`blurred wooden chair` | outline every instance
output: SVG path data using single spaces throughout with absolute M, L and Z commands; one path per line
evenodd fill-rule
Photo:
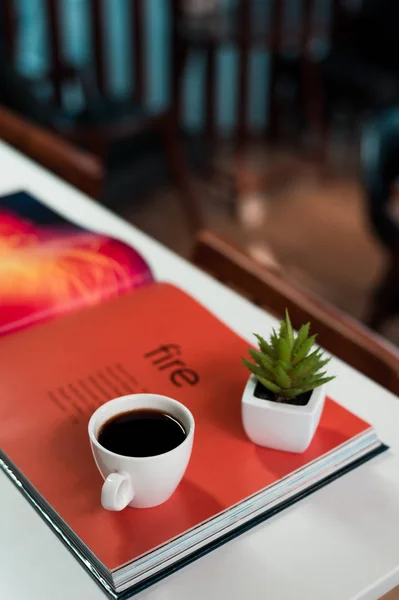
M 104 177 L 104 169 L 100 159 L 86 151 L 78 149 L 55 133 L 44 129 L 36 124 L 0 105 L 0 138 L 6 142 L 90 196 L 98 197 Z
M 191 230 L 196 231 L 201 225 L 200 212 L 195 191 L 192 185 L 185 152 L 178 133 L 172 108 L 153 114 L 146 107 L 146 31 L 146 11 L 149 5 L 143 0 L 133 0 L 127 5 L 125 18 L 129 19 L 131 35 L 131 50 L 129 54 L 134 78 L 130 97 L 122 100 L 115 98 L 110 90 L 107 63 L 107 29 L 105 20 L 104 3 L 100 0 L 88 0 L 87 39 L 92 48 L 91 58 L 85 67 L 81 68 L 69 63 L 65 57 L 65 43 L 61 0 L 44 0 L 43 5 L 49 45 L 49 67 L 41 81 L 50 85 L 53 105 L 52 123 L 55 131 L 80 149 L 84 149 L 97 156 L 106 169 L 113 151 L 118 147 L 118 157 L 126 155 L 132 173 L 135 164 L 148 155 L 150 160 L 158 157 L 160 152 L 180 191 L 179 198 Z M 7 35 L 5 40 L 9 57 L 13 62 L 15 51 L 15 39 L 18 33 L 17 0 L 2 0 L 3 18 Z M 72 85 L 82 91 L 84 100 L 83 108 L 74 114 L 65 112 L 64 99 L 65 93 Z M 137 177 L 142 177 L 143 169 L 137 168 Z
M 302 101 L 304 86 L 313 88 L 305 98 L 315 98 L 316 90 L 311 61 L 307 61 L 310 38 L 316 33 L 322 37 L 325 27 L 325 20 L 315 20 L 315 0 L 299 0 L 295 4 L 296 19 L 287 19 L 291 14 L 291 0 L 269 0 L 263 3 L 256 0 L 240 0 L 228 3 L 220 3 L 220 8 L 205 16 L 187 14 L 184 0 L 172 0 L 172 30 L 174 66 L 172 91 L 177 118 L 181 120 L 183 114 L 182 83 L 190 52 L 201 52 L 204 58 L 205 68 L 203 96 L 204 131 L 208 150 L 209 171 L 216 182 L 221 182 L 228 191 L 234 209 L 239 202 L 241 197 L 249 192 L 246 180 L 253 178 L 253 168 L 248 157 L 248 143 L 255 138 L 259 141 L 267 141 L 272 148 L 278 145 L 287 134 L 282 131 L 290 129 L 289 137 L 290 147 L 298 155 L 286 157 L 276 166 L 268 166 L 272 182 L 284 181 L 297 175 L 300 170 L 314 162 L 314 157 L 309 153 L 304 154 L 299 132 L 305 121 L 305 111 L 309 110 L 313 121 L 317 120 L 315 112 L 319 105 L 316 101 L 311 104 Z M 236 119 L 230 136 L 233 143 L 233 155 L 227 169 L 218 165 L 216 169 L 213 159 L 217 153 L 219 141 L 226 138 L 218 134 L 218 94 L 222 93 L 218 85 L 218 58 L 220 51 L 227 48 L 234 48 L 237 58 L 237 73 L 229 93 L 235 97 Z M 264 108 L 265 114 L 264 125 L 255 133 L 250 120 L 251 103 L 250 90 L 253 52 L 267 56 L 264 75 L 268 90 Z M 282 126 L 289 122 L 289 128 Z
M 269 88 L 270 100 L 265 102 L 265 119 L 264 130 L 257 133 L 256 137 L 262 134 L 267 138 L 275 138 L 277 134 L 276 128 L 284 101 L 279 90 L 280 75 L 286 74 L 292 64 L 295 70 L 295 77 L 301 78 L 301 71 L 296 69 L 298 63 L 307 58 L 307 48 L 312 34 L 322 35 L 321 29 L 326 19 L 316 22 L 314 16 L 315 0 L 299 0 L 296 4 L 296 19 L 287 19 L 291 6 L 290 0 L 269 0 L 263 3 L 256 0 L 238 0 L 228 3 L 220 3 L 220 8 L 206 16 L 187 13 L 184 0 L 172 0 L 172 31 L 174 63 L 173 80 L 174 105 L 181 116 L 182 111 L 181 84 L 188 56 L 192 51 L 199 50 L 204 54 L 205 62 L 204 100 L 205 132 L 208 139 L 213 142 L 217 139 L 217 93 L 218 74 L 217 63 L 219 50 L 233 46 L 237 54 L 237 75 L 234 88 L 228 91 L 236 97 L 237 111 L 235 127 L 232 136 L 239 147 L 253 138 L 253 130 L 249 119 L 250 107 L 250 81 L 251 57 L 254 50 L 263 53 L 268 59 L 269 66 L 265 68 L 264 76 L 269 78 Z M 294 100 L 290 115 L 295 116 L 299 105 Z M 295 61 L 290 60 L 289 56 L 295 56 Z M 283 62 L 286 68 L 281 69 Z
M 286 307 L 289 311 L 294 327 L 299 328 L 304 322 L 311 321 L 313 329 L 318 332 L 318 343 L 327 350 L 384 387 L 399 395 L 399 352 L 384 342 L 361 324 L 342 313 L 321 299 L 314 296 L 289 280 L 279 268 L 267 269 L 254 262 L 246 253 L 211 231 L 203 231 L 198 234 L 192 256 L 193 263 L 239 293 L 279 318 L 283 316 Z
M 361 176 L 366 198 L 366 208 L 372 233 L 387 252 L 388 256 L 387 268 L 379 284 L 374 297 L 368 321 L 369 325 L 376 330 L 380 329 L 388 319 L 398 315 L 399 311 L 399 214 L 395 210 L 396 206 L 397 184 L 399 176 L 399 107 L 394 107 L 380 113 L 363 126 L 361 134 Z

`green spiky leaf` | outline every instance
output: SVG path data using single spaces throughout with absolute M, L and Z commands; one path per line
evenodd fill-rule
M 299 348 L 304 341 L 308 338 L 310 327 L 310 321 L 306 324 L 301 326 L 301 327 L 296 338 L 294 345 L 293 353 L 295 354 L 295 353 Z
M 285 321 L 281 321 L 280 326 L 277 344 L 282 339 L 284 339 L 288 344 L 287 337 L 288 334 L 287 329 L 287 325 Z
M 315 383 L 325 376 L 327 371 L 319 373 L 318 374 L 303 378 L 300 380 L 301 386 L 307 386 L 310 384 Z
M 302 377 L 305 370 L 304 360 L 297 365 L 291 368 L 291 376 L 294 378 L 300 378 Z
M 269 390 L 274 393 L 279 394 L 281 390 L 281 388 L 275 383 L 263 377 L 260 377 L 259 380 L 262 385 Z
M 320 360 L 320 351 L 321 350 L 317 349 L 297 364 L 292 370 L 292 375 L 295 377 L 299 376 L 304 377 L 319 370 L 329 362 L 330 358 L 324 360 Z
M 335 376 L 330 376 L 318 380 L 314 383 L 307 385 L 306 384 L 303 388 L 303 392 L 311 391 L 311 390 L 315 389 L 315 388 L 327 383 L 335 378 Z
M 245 367 L 251 371 L 254 375 L 258 377 L 262 377 L 265 373 L 264 369 L 263 369 L 259 366 L 253 363 L 242 357 L 242 362 Z
M 275 353 L 273 348 L 264 338 L 257 334 L 254 334 L 258 341 L 261 352 L 267 355 L 272 358 L 275 358 Z
M 291 357 L 291 351 L 289 346 L 287 342 L 284 338 L 280 338 L 278 341 L 277 345 L 278 349 L 278 359 L 284 361 L 290 361 Z
M 295 365 L 305 358 L 312 347 L 314 345 L 317 335 L 314 335 L 309 338 L 306 339 L 299 347 L 294 354 L 293 359 L 293 364 Z
M 282 366 L 286 372 L 291 372 L 292 368 L 292 364 L 291 361 L 289 361 L 279 360 L 279 362 Z
M 291 387 L 291 380 L 290 378 L 285 371 L 280 363 L 278 363 L 275 368 L 275 374 L 276 382 L 281 388 L 286 389 Z
M 287 342 L 289 346 L 291 352 L 292 352 L 294 344 L 294 335 L 292 326 L 288 311 L 286 308 L 285 315 L 285 319 L 287 335 Z
M 275 330 L 273 328 L 270 338 L 270 343 L 272 346 L 274 350 L 275 354 L 276 357 L 277 355 L 277 344 L 279 337 Z
M 274 362 L 268 355 L 266 355 L 259 351 L 253 349 L 249 349 L 248 353 L 255 361 L 258 365 L 264 368 L 273 368 Z

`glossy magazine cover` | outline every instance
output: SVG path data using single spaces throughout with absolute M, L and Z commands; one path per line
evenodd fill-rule
M 107 235 L 79 227 L 55 212 L 27 193 L 20 192 L 0 197 L 0 336 L 86 306 L 94 305 L 153 281 L 151 270 L 141 255 L 132 247 Z
M 140 590 L 242 531 L 278 512 L 385 449 L 371 426 L 331 398 L 327 398 L 319 426 L 309 448 L 299 455 L 254 445 L 245 434 L 241 418 L 241 398 L 249 374 L 239 358 L 247 354 L 248 343 L 185 292 L 167 283 L 155 282 L 136 291 L 6 337 L 0 345 L 0 375 L 2 394 L 0 406 L 0 466 L 30 501 L 80 561 L 114 599 Z M 190 409 L 195 419 L 195 439 L 190 463 L 181 483 L 171 498 L 162 505 L 147 509 L 127 509 L 121 512 L 105 511 L 101 505 L 102 478 L 94 462 L 87 433 L 88 421 L 95 410 L 111 398 L 126 394 L 143 392 L 158 393 L 177 399 Z

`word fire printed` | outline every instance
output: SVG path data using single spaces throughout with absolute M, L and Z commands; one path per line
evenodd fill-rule
M 190 368 L 188 368 L 184 362 L 176 357 L 181 356 L 181 348 L 175 344 L 171 344 L 161 346 L 145 354 L 144 357 L 151 359 L 152 365 L 157 367 L 159 371 L 166 371 L 169 376 L 170 381 L 177 387 L 181 387 L 186 384 L 193 386 L 197 384 L 200 379 L 198 374 Z

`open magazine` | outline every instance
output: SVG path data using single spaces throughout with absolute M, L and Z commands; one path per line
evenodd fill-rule
M 109 236 L 82 228 L 70 222 L 24 191 L 0 197 L 0 336 L 72 311 L 83 307 L 97 304 L 103 301 L 120 295 L 153 281 L 151 270 L 141 255 L 133 248 L 124 243 Z
M 239 358 L 247 352 L 248 344 L 184 291 L 164 282 L 154 282 L 135 291 L 4 337 L 0 342 L 0 466 L 80 562 L 112 598 L 123 598 L 139 591 L 249 528 L 281 511 L 385 450 L 373 427 L 331 399 L 327 399 L 319 426 L 309 448 L 302 455 L 255 446 L 246 436 L 241 423 L 241 398 L 249 374 Z M 101 507 L 102 478 L 93 460 L 87 430 L 89 420 L 94 411 L 106 401 L 117 396 L 143 392 L 158 393 L 174 398 L 187 406 L 194 416 L 196 431 L 190 464 L 178 488 L 168 501 L 157 507 L 145 509 L 126 508 L 118 514 Z M 189 381 L 177 383 L 172 373 L 182 365 L 196 376 Z
M 248 351 L 248 343 L 185 292 L 170 284 L 155 281 L 145 260 L 135 250 L 113 238 L 73 226 L 23 192 L 0 200 L 0 334 L 13 333 L 0 338 L 0 467 L 110 598 L 121 599 L 141 590 L 272 516 L 387 449 L 372 426 L 328 397 L 314 440 L 302 455 L 255 446 L 246 436 L 241 423 L 241 398 L 249 375 L 240 358 Z M 87 428 L 90 417 L 97 408 L 115 396 L 141 392 L 160 393 L 184 402 L 194 415 L 196 430 L 193 451 L 188 469 L 174 495 L 162 505 L 149 509 L 128 508 L 118 514 L 103 509 L 100 501 L 102 481 L 91 452 Z M 182 385 L 172 377 L 177 364 L 186 368 L 196 376 Z M 177 361 L 167 354 L 175 349 Z

